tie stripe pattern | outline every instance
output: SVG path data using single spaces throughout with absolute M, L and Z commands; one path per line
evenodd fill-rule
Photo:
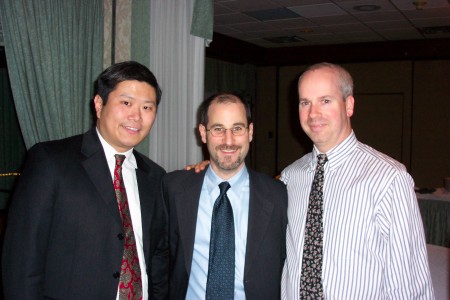
M 220 194 L 216 200 L 214 205 L 211 224 L 211 230 L 208 273 L 206 291 L 206 300 L 219 300 L 234 299 L 235 258 L 235 247 L 234 222 L 232 206 L 226 193 L 230 186 L 229 182 L 223 182 L 219 184 Z
M 119 283 L 119 291 L 118 295 L 120 300 L 129 300 L 142 299 L 142 294 L 141 273 L 132 223 L 128 202 L 127 196 L 122 176 L 122 165 L 126 156 L 124 155 L 115 154 L 116 162 L 114 173 L 114 187 L 121 217 L 124 235 L 124 251 L 122 261 Z
M 323 236 L 323 195 L 324 173 L 324 166 L 328 159 L 324 153 L 317 156 L 317 165 L 310 194 L 305 229 L 305 233 L 302 266 L 302 272 L 300 282 L 300 299 L 324 299 L 321 274 L 322 276 Z

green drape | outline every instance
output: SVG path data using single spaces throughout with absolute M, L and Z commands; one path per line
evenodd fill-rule
M 103 0 L 0 0 L 0 14 L 3 30 L 6 55 L 13 96 L 23 136 L 27 149 L 37 142 L 61 138 L 80 133 L 88 129 L 92 124 L 92 117 L 90 111 L 90 99 L 92 98 L 94 81 L 102 69 L 103 45 Z
M 214 10 L 214 5 L 213 0 L 195 0 L 194 6 L 190 33 L 195 36 L 197 36 L 206 39 L 204 40 L 207 47 L 213 38 L 213 32 Z
M 132 5 L 131 30 L 131 59 L 139 62 L 150 68 L 150 10 L 151 8 L 150 1 L 146 0 L 133 0 Z M 148 136 L 135 148 L 139 151 L 148 155 L 149 149 L 149 138 Z
M 226 91 L 234 92 L 245 98 L 251 102 L 255 99 L 256 81 L 256 67 L 253 65 L 245 64 L 243 65 L 230 63 L 210 58 L 206 58 L 205 63 L 205 90 L 206 96 L 219 92 Z

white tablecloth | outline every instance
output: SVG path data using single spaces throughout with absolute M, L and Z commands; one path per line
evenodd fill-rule
M 421 200 L 438 200 L 448 202 L 450 202 L 450 191 L 449 191 L 444 188 L 436 188 L 433 193 L 428 193 L 424 194 L 420 193 L 416 193 L 418 199 Z
M 427 244 L 427 248 L 428 254 L 430 271 L 432 279 L 435 292 L 435 296 L 436 300 L 449 300 L 450 298 L 450 248 L 447 248 L 434 245 Z

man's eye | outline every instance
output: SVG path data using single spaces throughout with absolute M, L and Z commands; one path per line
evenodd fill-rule
M 122 103 L 127 106 L 130 105 L 130 102 L 126 101 L 123 101 Z
M 303 101 L 299 102 L 299 105 L 302 106 L 307 106 L 308 104 L 308 102 L 306 101 Z
M 214 130 L 212 131 L 219 133 L 224 131 L 225 129 L 220 127 L 216 127 L 212 129 Z
M 243 128 L 244 127 L 238 126 L 234 127 L 231 129 L 231 130 L 236 133 L 242 132 Z

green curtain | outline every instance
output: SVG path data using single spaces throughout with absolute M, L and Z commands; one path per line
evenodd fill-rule
M 195 36 L 197 36 L 206 39 L 204 40 L 207 47 L 213 38 L 214 9 L 214 5 L 213 0 L 195 0 L 194 6 L 190 33 Z
M 0 71 L 0 150 L 0 210 L 4 209 L 9 201 L 10 193 L 16 180 L 25 156 L 26 150 L 20 131 L 19 124 L 17 119 L 6 68 L 1 68 Z
M 150 12 L 151 6 L 149 0 L 133 0 L 132 5 L 131 30 L 131 60 L 137 61 L 150 68 Z M 139 151 L 145 154 L 149 154 L 149 138 L 148 136 L 135 148 Z
M 206 58 L 205 63 L 205 95 L 208 96 L 214 93 L 225 91 L 235 92 L 251 103 L 254 102 L 256 90 L 256 67 L 253 65 L 245 64 L 243 65 L 226 62 L 210 58 Z
M 4 37 L 6 55 L 13 96 L 23 136 L 27 149 L 37 142 L 62 138 L 83 132 L 92 125 L 90 103 L 93 93 L 93 85 L 96 78 L 102 70 L 103 44 L 103 0 L 0 0 L 0 14 Z

